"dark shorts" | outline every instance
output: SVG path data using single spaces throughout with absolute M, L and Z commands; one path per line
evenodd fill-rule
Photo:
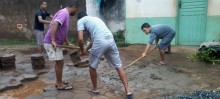
M 171 46 L 171 42 L 175 36 L 175 33 L 171 33 L 173 34 L 170 34 L 164 37 L 158 46 L 159 49 L 162 50 L 166 50 L 166 49 L 170 44 Z

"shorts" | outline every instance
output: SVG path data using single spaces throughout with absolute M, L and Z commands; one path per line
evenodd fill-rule
M 175 36 L 175 33 L 171 33 L 173 34 L 170 34 L 164 37 L 158 46 L 159 49 L 162 50 L 166 50 L 166 49 L 170 44 L 171 46 L 171 42 Z
M 62 49 L 58 47 L 55 49 L 53 48 L 51 44 L 48 44 L 44 43 L 44 47 L 49 58 L 49 60 L 54 61 L 63 60 L 64 58 L 63 59 L 63 54 Z
M 43 46 L 44 42 L 43 43 L 44 37 L 44 31 L 36 30 L 34 30 L 34 34 L 36 38 L 37 42 L 39 46 Z
M 110 67 L 114 68 L 118 68 L 122 66 L 122 64 L 119 53 L 118 49 L 114 41 L 114 39 L 109 40 L 105 40 L 105 39 L 103 40 L 96 40 L 95 43 L 94 41 L 90 52 L 89 59 L 89 63 L 92 68 L 97 69 L 100 62 L 101 56 L 102 58 L 103 54 L 106 59 Z

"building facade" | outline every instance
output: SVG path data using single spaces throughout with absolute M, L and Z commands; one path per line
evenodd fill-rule
M 152 25 L 159 24 L 165 24 L 169 25 L 175 29 L 176 31 L 176 36 L 172 43 L 172 44 L 179 45 L 198 45 L 202 43 L 203 42 L 208 41 L 219 40 L 220 38 L 220 4 L 220 0 L 126 0 L 126 16 L 125 23 L 126 31 L 125 36 L 127 44 L 128 43 L 134 44 L 135 43 L 140 43 L 142 44 L 147 42 L 149 37 L 142 32 L 140 27 L 144 22 L 148 22 Z

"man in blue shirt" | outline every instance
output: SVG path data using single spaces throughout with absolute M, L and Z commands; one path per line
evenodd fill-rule
M 161 65 L 162 65 L 166 64 L 164 60 L 165 56 L 165 50 L 168 48 L 169 51 L 170 44 L 173 39 L 175 36 L 175 30 L 172 28 L 170 26 L 161 24 L 152 26 L 152 28 L 148 23 L 144 23 L 141 27 L 142 31 L 146 34 L 150 34 L 150 37 L 146 47 L 142 55 L 142 57 L 145 57 L 154 41 L 155 41 L 155 49 L 158 48 L 160 53 L 161 59 L 162 60 L 158 63 Z M 161 41 L 159 45 L 158 44 L 160 38 L 161 40 Z

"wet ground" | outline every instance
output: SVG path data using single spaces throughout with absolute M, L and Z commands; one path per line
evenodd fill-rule
M 220 90 L 220 78 L 219 80 L 220 72 L 220 64 L 216 64 L 215 66 L 201 62 L 192 62 L 188 59 L 186 57 L 193 53 L 197 50 L 197 47 L 190 47 L 174 46 L 172 49 L 172 54 L 168 54 L 166 58 L 168 65 L 157 65 L 160 59 L 159 54 L 157 50 L 148 55 L 136 63 L 129 67 L 126 71 L 131 89 L 135 92 L 136 99 L 160 99 L 166 96 L 170 96 L 194 90 Z M 71 91 L 65 92 L 53 90 L 42 92 L 44 88 L 52 85 L 55 81 L 55 76 L 53 68 L 54 62 L 49 62 L 46 57 L 46 68 L 44 69 L 46 72 L 39 74 L 38 79 L 34 81 L 24 82 L 23 86 L 22 86 L 17 89 L 11 89 L 0 93 L 0 99 L 4 99 L 7 97 L 20 99 L 29 98 L 27 99 L 48 98 L 49 96 L 53 99 L 62 99 L 63 94 L 67 94 L 68 97 L 64 99 L 76 99 L 80 97 L 84 97 L 86 99 L 124 99 L 124 90 L 115 70 L 107 66 L 106 60 L 102 61 L 100 66 L 98 70 L 99 78 L 98 77 L 101 92 L 101 96 L 97 97 L 91 96 L 87 94 L 87 90 L 91 88 L 91 84 L 88 72 L 88 68 L 79 68 L 69 65 L 71 61 L 67 53 L 65 56 L 64 80 L 68 80 L 75 88 Z M 16 55 L 16 65 L 24 64 L 20 67 L 27 65 L 31 63 L 31 54 L 35 52 L 34 46 L 0 46 L 0 54 L 7 53 L 11 52 Z M 145 46 L 143 45 L 132 45 L 132 46 L 121 48 L 119 48 L 122 61 L 124 66 L 128 64 L 133 61 L 140 56 Z M 27 69 L 24 71 L 29 72 L 34 71 L 31 69 Z M 69 53 L 72 51 L 68 51 Z M 17 69 L 18 71 L 21 69 Z

